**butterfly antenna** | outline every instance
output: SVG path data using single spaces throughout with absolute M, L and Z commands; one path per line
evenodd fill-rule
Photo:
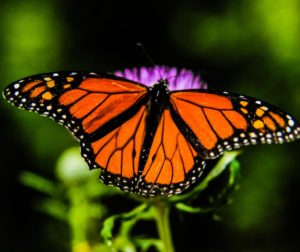
M 161 80 L 162 78 L 163 80 L 162 75 L 159 68 L 158 67 L 155 63 L 153 59 L 145 48 L 143 44 L 139 42 L 137 42 L 136 46 L 137 44 L 138 48 L 139 46 L 145 56 L 153 66 L 158 72 L 160 76 Z

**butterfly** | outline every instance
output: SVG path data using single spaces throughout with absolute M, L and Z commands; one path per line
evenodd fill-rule
M 243 146 L 264 143 L 268 144 L 290 142 L 300 137 L 300 124 L 290 115 L 267 103 L 251 97 L 225 92 L 202 89 L 194 89 L 169 91 L 169 79 L 160 79 L 153 85 L 149 87 L 140 83 L 110 74 L 101 74 L 85 72 L 55 72 L 28 77 L 10 84 L 4 91 L 4 97 L 11 103 L 20 108 L 35 112 L 53 119 L 67 128 L 80 142 L 82 155 L 91 169 L 100 168 L 101 172 L 100 178 L 105 184 L 120 188 L 121 190 L 147 196 L 165 195 L 169 196 L 181 193 L 186 189 L 199 180 L 206 164 L 206 160 L 215 159 L 227 150 L 237 149 Z

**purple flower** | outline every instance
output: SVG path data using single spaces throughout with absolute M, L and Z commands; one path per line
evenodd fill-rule
M 178 69 L 174 67 L 160 66 L 155 66 L 153 67 L 143 67 L 130 69 L 126 69 L 122 71 L 116 71 L 114 74 L 118 76 L 149 86 L 153 85 L 162 79 L 168 80 L 170 90 L 196 89 L 207 89 L 207 83 L 202 82 L 199 75 L 195 75 L 192 71 L 185 69 Z

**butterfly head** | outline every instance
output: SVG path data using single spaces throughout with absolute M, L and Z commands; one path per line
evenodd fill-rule
M 159 81 L 150 87 L 150 90 L 157 90 L 163 93 L 168 93 L 170 92 L 168 87 L 169 85 L 169 83 L 167 79 L 160 79 Z

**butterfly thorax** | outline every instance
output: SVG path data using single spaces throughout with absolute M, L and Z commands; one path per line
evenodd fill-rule
M 152 102 L 162 105 L 162 102 L 166 102 L 168 99 L 170 91 L 169 92 L 168 86 L 169 82 L 165 79 L 161 79 L 160 81 L 155 84 L 151 87 L 150 88 L 150 94 Z
M 157 83 L 153 85 L 150 89 L 149 95 L 148 110 L 149 111 L 148 116 L 148 122 L 149 128 L 156 128 L 157 124 L 158 124 L 164 110 L 169 108 L 169 94 L 170 92 L 168 88 L 168 81 L 164 79 L 162 79 Z

